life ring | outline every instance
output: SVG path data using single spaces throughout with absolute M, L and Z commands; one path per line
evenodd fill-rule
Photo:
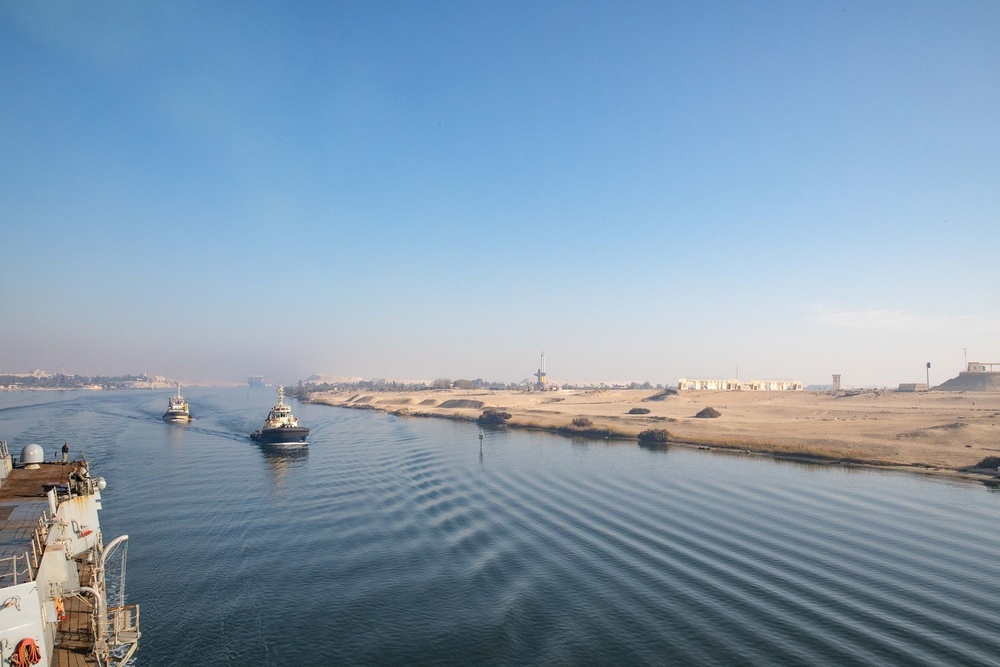
M 10 659 L 10 664 L 14 667 L 28 667 L 36 664 L 41 661 L 41 654 L 39 648 L 36 643 L 32 638 L 22 638 L 15 647 L 14 652 Z

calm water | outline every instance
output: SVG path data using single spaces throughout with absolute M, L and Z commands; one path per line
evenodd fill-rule
M 682 449 L 658 451 L 521 432 L 488 433 L 481 453 L 475 425 L 294 404 L 295 414 L 313 430 L 308 448 L 284 453 L 261 448 L 245 436 L 260 425 L 276 395 L 270 389 L 186 389 L 196 420 L 187 426 L 161 422 L 170 392 L 0 392 L 0 434 L 15 452 L 31 441 L 53 453 L 68 439 L 76 455 L 82 448 L 109 483 L 102 519 L 106 539 L 129 533 L 128 601 L 140 603 L 143 633 L 137 665 L 318 665 L 327 664 L 492 665 L 549 664 L 792 665 L 1000 665 L 1000 495 L 981 487 L 899 474 L 801 465 Z

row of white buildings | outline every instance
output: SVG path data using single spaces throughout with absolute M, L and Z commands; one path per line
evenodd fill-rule
M 792 381 L 784 380 L 757 380 L 743 381 L 731 379 L 721 380 L 707 380 L 682 378 L 678 380 L 677 387 L 679 391 L 803 391 L 803 382 L 796 380 Z

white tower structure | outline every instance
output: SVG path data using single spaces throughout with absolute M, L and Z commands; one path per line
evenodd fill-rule
M 536 373 L 537 380 L 535 388 L 538 390 L 543 391 L 547 389 L 547 380 L 545 358 L 544 352 L 542 350 L 539 370 Z

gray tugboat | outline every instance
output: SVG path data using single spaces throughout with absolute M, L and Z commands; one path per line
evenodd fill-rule
M 250 435 L 251 439 L 262 444 L 304 444 L 310 430 L 306 427 L 299 426 L 297 418 L 292 415 L 290 407 L 283 402 L 283 386 L 278 387 L 278 403 L 273 406 L 263 427 Z

